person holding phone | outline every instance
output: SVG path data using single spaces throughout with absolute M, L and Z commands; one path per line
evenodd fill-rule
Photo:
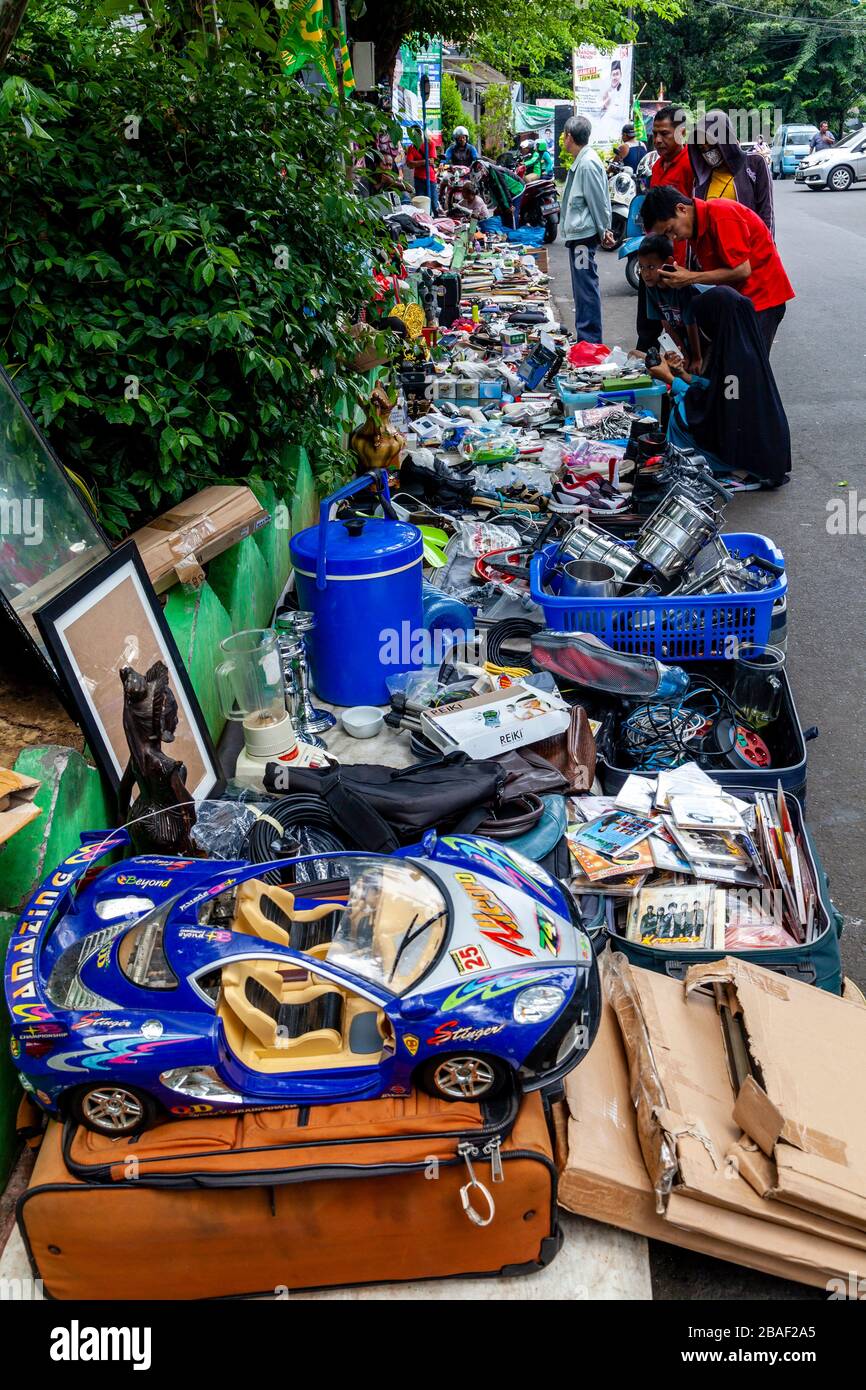
M 751 301 L 757 314 L 765 348 L 769 354 L 788 301 L 794 297 L 794 291 L 768 228 L 756 212 L 736 202 L 724 199 L 709 201 L 688 197 L 672 187 L 650 188 L 641 210 L 642 222 L 647 233 L 668 236 L 676 242 L 687 242 L 700 269 L 677 268 L 659 273 L 664 288 L 681 288 L 688 285 L 732 286 Z
M 716 286 L 699 295 L 692 308 L 693 320 L 702 338 L 702 376 L 689 371 L 680 353 L 668 353 L 651 374 L 671 387 L 673 405 L 668 424 L 668 439 L 675 447 L 703 453 L 713 470 L 737 487 L 775 488 L 785 483 L 791 468 L 790 431 L 752 301 L 728 286 Z
M 642 282 L 646 292 L 646 311 L 648 322 L 660 332 L 667 332 L 678 345 L 687 367 L 700 372 L 701 362 L 701 350 L 698 330 L 693 321 L 692 308 L 701 291 L 695 286 L 667 289 L 661 283 L 661 272 L 676 269 L 673 257 L 673 243 L 665 236 L 647 236 L 642 240 L 637 252 Z

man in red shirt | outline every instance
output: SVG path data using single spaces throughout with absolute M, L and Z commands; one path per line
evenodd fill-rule
M 438 198 L 436 160 L 437 150 L 432 140 L 428 139 L 425 152 L 422 128 L 416 124 L 410 128 L 411 143 L 406 152 L 406 162 L 413 177 L 414 190 L 415 196 L 427 196 L 427 162 L 424 155 L 429 155 L 429 167 L 431 210 L 432 215 L 436 216 L 438 212 Z
M 729 285 L 753 301 L 764 341 L 769 354 L 779 324 L 794 293 L 771 235 L 764 222 L 754 211 L 732 200 L 720 199 L 706 201 L 689 197 L 672 187 L 661 187 L 649 191 L 641 210 L 644 227 L 649 234 L 662 234 L 689 245 L 701 269 L 689 270 L 682 267 L 660 272 L 659 281 L 664 288 L 678 288 L 688 285 Z
M 650 187 L 673 186 L 689 197 L 693 194 L 694 177 L 686 142 L 685 112 L 679 107 L 670 105 L 660 109 L 654 117 L 652 139 L 654 148 L 659 157 L 653 165 L 650 180 Z M 686 265 L 687 245 L 675 243 L 674 258 L 678 265 Z
M 685 112 L 677 106 L 669 105 L 659 109 L 654 118 L 652 138 L 653 146 L 659 157 L 653 164 L 650 179 L 650 188 L 671 185 L 688 195 L 692 193 L 694 178 L 686 144 Z M 658 341 L 659 323 L 648 316 L 645 287 L 641 279 L 638 288 L 637 323 L 637 349 L 645 352 Z M 674 260 L 678 265 L 685 266 L 688 252 L 686 243 L 674 242 Z

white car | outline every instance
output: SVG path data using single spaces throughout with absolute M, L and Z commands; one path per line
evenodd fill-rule
M 866 181 L 866 125 L 836 143 L 833 147 L 816 152 L 807 156 L 799 163 L 794 180 L 812 190 L 848 191 L 856 181 Z

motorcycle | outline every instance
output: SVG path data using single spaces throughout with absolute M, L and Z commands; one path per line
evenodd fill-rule
M 611 230 L 614 238 L 612 244 L 602 249 L 613 250 L 620 246 L 626 234 L 629 210 L 636 194 L 636 182 L 631 170 L 618 161 L 613 161 L 608 167 L 608 182 L 612 216 Z
M 524 179 L 514 170 L 510 170 L 485 158 L 480 158 L 472 165 L 472 172 L 480 181 L 482 197 L 495 211 L 506 225 L 515 228 L 523 226 L 542 226 L 544 230 L 544 244 L 556 241 L 560 216 L 560 205 L 555 179 L 543 177 Z
M 640 215 L 646 193 L 649 189 L 652 168 L 658 157 L 656 151 L 650 151 L 640 162 L 636 171 L 636 185 L 635 194 L 629 206 L 624 238 L 619 248 L 619 259 L 625 259 L 625 275 L 630 288 L 637 293 L 639 286 L 639 270 L 637 252 L 644 235 L 644 230 L 640 219 Z

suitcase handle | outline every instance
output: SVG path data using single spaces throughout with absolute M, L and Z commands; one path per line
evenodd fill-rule
M 815 984 L 817 980 L 817 973 L 814 966 L 811 962 L 793 962 L 789 964 L 785 963 L 765 964 L 765 968 L 790 978 L 796 979 L 803 983 L 810 984 Z M 669 976 L 678 980 L 684 980 L 686 971 L 692 962 L 681 960 L 666 960 L 665 965 L 665 973 Z

